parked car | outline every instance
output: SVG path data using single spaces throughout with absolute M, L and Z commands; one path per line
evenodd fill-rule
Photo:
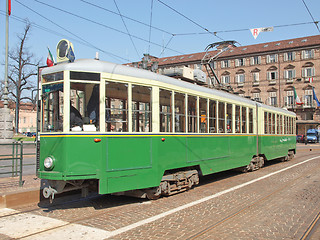
M 299 143 L 304 143 L 305 137 L 304 135 L 300 134 L 299 133 L 296 137 L 296 142 Z
M 308 129 L 307 132 L 307 142 L 316 143 L 318 142 L 319 133 L 317 129 Z

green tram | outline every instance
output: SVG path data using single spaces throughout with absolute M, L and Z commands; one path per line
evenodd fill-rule
M 290 160 L 296 152 L 295 125 L 295 114 L 286 110 L 269 106 L 222 91 L 211 89 L 144 70 L 93 59 L 81 59 L 71 63 L 63 63 L 43 69 L 41 75 L 41 104 L 40 155 L 38 161 L 38 177 L 49 180 L 49 186 L 43 190 L 44 196 L 53 198 L 55 194 L 74 189 L 82 188 L 84 194 L 92 185 L 101 194 L 117 193 L 155 199 L 162 195 L 169 195 L 186 190 L 199 183 L 199 176 L 241 167 L 245 171 L 253 171 L 263 166 L 265 161 L 278 158 Z

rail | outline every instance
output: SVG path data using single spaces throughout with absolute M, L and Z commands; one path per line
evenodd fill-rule
M 36 155 L 36 149 L 34 141 L 29 143 L 23 142 L 14 142 L 12 143 L 6 143 L 0 144 L 0 177 L 5 177 L 9 176 L 14 177 L 19 176 L 19 186 L 21 187 L 23 184 L 22 175 L 23 177 L 23 167 L 32 166 L 36 166 L 36 161 L 26 161 L 25 159 Z

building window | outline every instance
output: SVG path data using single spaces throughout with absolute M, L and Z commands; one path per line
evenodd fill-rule
M 221 61 L 221 68 L 229 68 L 230 66 L 230 60 L 225 60 Z
M 309 59 L 314 58 L 314 49 L 309 49 L 311 50 L 303 50 L 302 53 L 302 59 Z
M 302 77 L 313 77 L 315 74 L 315 69 L 313 67 L 309 67 L 307 68 L 303 68 L 302 71 Z
M 284 61 L 294 61 L 295 59 L 295 52 L 286 52 L 288 53 L 284 53 Z
M 270 54 L 272 55 L 267 55 L 267 63 L 273 63 L 278 62 L 278 54 Z
M 294 91 L 287 91 L 287 97 L 286 95 L 284 100 L 285 106 L 289 107 L 293 107 L 294 105 Z
M 275 92 L 269 92 L 269 105 L 273 106 L 277 106 L 277 93 Z
M 271 81 L 269 82 L 274 82 L 278 77 L 278 72 L 276 71 L 270 71 L 268 72 L 267 73 L 267 80 Z
M 253 58 L 252 56 L 250 60 L 251 64 L 252 65 L 256 65 L 261 64 L 261 56 L 254 56 Z
M 312 107 L 313 105 L 313 95 L 312 90 L 308 89 L 310 90 L 305 90 L 304 103 L 304 107 Z
M 252 74 L 253 80 L 254 85 L 255 83 L 259 83 L 259 72 L 253 72 Z
M 288 69 L 290 70 L 285 70 L 284 73 L 284 78 L 287 79 L 294 79 L 296 76 L 296 70 L 294 69 Z
M 261 101 L 260 94 L 258 91 L 257 93 L 253 93 L 253 100 L 257 101 Z
M 237 67 L 241 66 L 245 66 L 245 58 L 238 58 L 240 59 L 235 59 L 235 66 Z
M 243 84 L 245 81 L 245 74 L 237 74 L 236 77 L 236 83 L 240 84 L 244 85 Z
M 223 75 L 225 76 L 221 76 L 221 80 L 223 84 L 230 84 L 230 75 Z

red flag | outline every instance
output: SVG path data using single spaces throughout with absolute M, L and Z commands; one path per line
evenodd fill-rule
M 48 47 L 48 54 L 47 61 L 46 62 L 48 67 L 50 67 L 54 65 L 54 60 L 52 55 Z
M 11 13 L 11 0 L 8 0 L 8 14 L 10 17 Z

